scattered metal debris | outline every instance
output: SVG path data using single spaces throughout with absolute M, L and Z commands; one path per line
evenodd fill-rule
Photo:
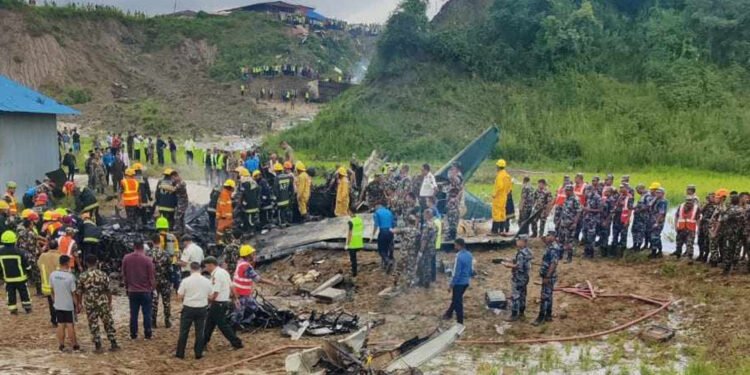
M 665 326 L 655 324 L 651 324 L 642 330 L 639 335 L 640 338 L 646 341 L 657 342 L 665 342 L 671 340 L 675 335 L 675 330 Z

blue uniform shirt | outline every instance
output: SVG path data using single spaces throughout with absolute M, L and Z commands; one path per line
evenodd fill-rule
M 374 212 L 373 217 L 375 227 L 382 230 L 390 229 L 394 227 L 394 217 L 391 211 L 386 208 L 381 206 Z
M 251 173 L 255 171 L 260 169 L 260 162 L 257 156 L 253 157 L 251 157 L 246 160 L 244 164 L 245 168 Z
M 103 163 L 108 167 L 110 167 L 114 164 L 115 158 L 111 153 L 107 152 L 102 158 Z
M 473 257 L 469 251 L 465 249 L 461 249 L 457 254 L 455 266 L 450 286 L 458 286 L 469 285 L 470 279 L 473 274 Z

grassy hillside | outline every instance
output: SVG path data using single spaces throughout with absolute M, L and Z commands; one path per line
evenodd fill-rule
M 471 28 L 434 27 L 420 16 L 419 0 L 408 0 L 389 22 L 366 84 L 350 92 L 326 108 L 311 126 L 290 130 L 284 137 L 322 157 L 344 156 L 376 146 L 404 159 L 433 159 L 449 157 L 493 122 L 501 127 L 501 141 L 495 155 L 526 164 L 593 170 L 643 168 L 654 165 L 739 172 L 750 167 L 750 146 L 743 140 L 750 136 L 746 59 L 735 34 L 717 38 L 718 29 L 723 25 L 741 35 L 750 28 L 750 21 L 742 11 L 750 2 L 719 1 L 726 6 L 713 10 L 696 0 L 678 4 L 634 2 L 629 9 L 624 2 L 608 1 L 595 4 L 563 0 L 541 1 L 494 0 L 486 22 L 479 22 Z M 725 50 L 713 51 L 721 45 Z

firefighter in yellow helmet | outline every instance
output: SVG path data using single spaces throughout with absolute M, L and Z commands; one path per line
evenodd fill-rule
M 350 207 L 350 183 L 347 169 L 344 167 L 339 167 L 337 171 L 337 176 L 338 180 L 336 197 L 334 214 L 338 217 L 349 215 Z
M 287 161 L 283 166 L 278 162 L 275 166 L 276 176 L 275 176 L 273 185 L 274 195 L 276 198 L 276 220 L 280 226 L 287 226 L 292 220 L 292 216 L 291 205 L 294 194 L 294 177 L 291 172 L 292 167 L 291 162 Z M 281 170 L 278 170 L 280 166 Z
M 14 181 L 10 181 L 6 183 L 6 191 L 4 195 L 4 200 L 9 206 L 9 212 L 10 216 L 16 216 L 18 207 L 17 206 L 17 202 L 15 197 L 15 193 L 17 185 Z
M 307 172 L 306 167 L 302 162 L 297 162 L 296 167 L 297 177 L 295 181 L 296 185 L 295 189 L 297 193 L 297 202 L 299 212 L 304 221 L 308 219 L 308 205 L 311 193 L 312 180 Z
M 498 235 L 505 230 L 507 230 L 507 225 L 506 207 L 508 196 L 512 188 L 512 180 L 506 169 L 507 164 L 504 159 L 501 159 L 496 162 L 497 172 L 492 194 L 492 229 L 491 233 L 494 235 Z
M 216 241 L 219 243 L 223 243 L 224 234 L 232 232 L 233 218 L 232 195 L 236 187 L 236 183 L 232 179 L 227 179 L 224 183 L 218 199 L 216 211 L 217 228 L 216 231 Z
M 0 268 L 6 288 L 8 301 L 7 305 L 11 314 L 18 314 L 17 295 L 20 296 L 22 306 L 27 313 L 31 313 L 32 309 L 31 301 L 26 283 L 31 266 L 27 260 L 27 255 L 21 250 L 16 248 L 17 236 L 13 231 L 7 230 L 0 235 L 0 242 L 3 246 L 0 249 Z
M 163 173 L 163 179 L 157 183 L 155 194 L 155 205 L 157 211 L 153 214 L 156 216 L 162 216 L 168 219 L 169 225 L 174 225 L 175 213 L 178 199 L 176 193 L 177 185 L 173 177 L 176 176 L 176 171 L 170 168 L 166 168 Z
M 121 188 L 120 191 L 120 200 L 122 205 L 125 209 L 128 222 L 132 225 L 137 225 L 140 207 L 141 206 L 140 185 L 139 181 L 135 177 L 135 171 L 132 167 L 125 170 L 125 178 L 120 181 Z

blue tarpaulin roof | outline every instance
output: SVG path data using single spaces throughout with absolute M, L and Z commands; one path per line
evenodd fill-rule
M 0 112 L 12 112 L 65 115 L 76 115 L 81 114 L 77 110 L 61 104 L 50 98 L 2 75 L 0 75 Z
M 328 18 L 318 13 L 313 10 L 309 10 L 307 13 L 306 17 L 317 21 L 326 21 L 327 19 Z

